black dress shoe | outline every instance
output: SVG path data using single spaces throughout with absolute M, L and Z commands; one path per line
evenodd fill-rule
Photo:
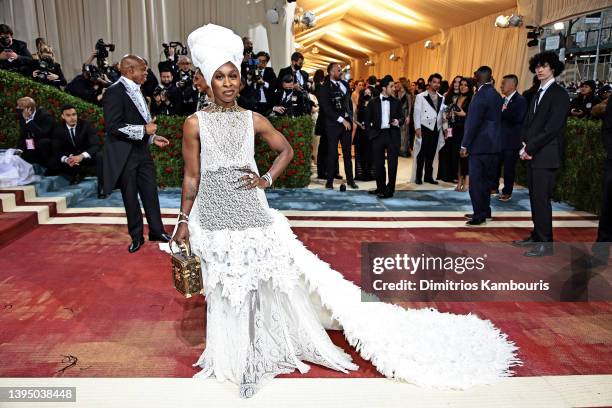
M 326 189 L 332 189 L 332 191 L 334 187 L 333 186 L 333 182 L 327 182 L 325 186 Z
M 393 196 L 393 194 L 380 194 L 376 196 L 380 199 L 385 199 L 392 198 Z
M 140 248 L 144 243 L 144 237 L 141 237 L 141 238 L 137 240 L 133 240 L 129 247 L 128 246 L 128 251 L 129 253 L 133 253 L 139 250 Z
M 98 196 L 97 194 L 98 199 L 105 199 L 109 196 L 108 195 L 102 192 L 98 192 Z
M 437 185 L 439 184 L 438 182 L 432 179 L 430 180 L 425 180 L 426 183 Z
M 526 247 L 538 244 L 538 242 L 533 239 L 534 238 L 530 236 L 520 240 L 516 240 L 512 242 L 512 245 L 516 247 Z
M 524 256 L 529 257 L 537 257 L 550 256 L 554 254 L 553 248 L 553 244 L 550 242 L 539 242 L 528 251 L 524 252 Z
M 166 243 L 171 241 L 171 236 L 170 235 L 166 233 L 162 233 L 161 235 L 153 235 L 149 234 L 149 241 L 164 242 Z
M 347 182 L 348 186 L 352 188 L 353 189 L 357 189 L 359 188 L 357 184 L 353 181 L 349 182 Z
M 474 216 L 473 212 L 468 214 L 464 214 L 464 217 L 469 220 L 471 220 Z M 487 221 L 488 220 L 492 220 L 494 218 L 490 214 L 486 216 Z
M 465 225 L 468 226 L 477 226 L 481 225 L 486 224 L 486 220 L 479 220 L 471 219 L 467 221 Z
M 344 178 L 339 174 L 336 174 L 334 177 L 334 179 L 341 180 Z
M 369 189 L 368 194 L 374 195 L 378 195 L 381 194 L 378 190 L 374 189 L 376 190 L 370 190 Z
M 420 180 L 416 180 L 415 182 L 416 183 L 414 184 L 421 185 L 424 183 Z
M 317 179 L 319 179 L 326 180 L 327 178 L 327 176 L 325 175 L 317 175 Z

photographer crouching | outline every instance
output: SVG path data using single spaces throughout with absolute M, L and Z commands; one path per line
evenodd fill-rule
M 66 86 L 65 91 L 88 102 L 100 105 L 105 91 L 112 83 L 107 76 L 107 75 L 101 72 L 96 65 L 84 64 L 82 70 L 82 74 L 78 75 Z
M 281 89 L 279 89 L 275 92 L 272 113 L 273 116 L 282 116 L 295 117 L 310 114 L 312 108 L 310 100 L 307 93 L 299 90 L 295 86 L 294 77 L 290 74 L 286 74 L 282 79 Z
M 173 82 L 173 74 L 166 66 L 160 73 L 160 83 L 153 93 L 153 98 L 151 102 L 151 111 L 152 115 L 177 115 L 181 113 L 181 107 L 182 95 L 180 90 Z
M 53 86 L 59 89 L 63 86 L 67 86 L 67 83 L 61 68 L 60 64 L 55 61 L 54 53 L 52 48 L 46 44 L 42 44 L 38 52 L 38 58 L 32 61 L 32 78 L 41 83 Z

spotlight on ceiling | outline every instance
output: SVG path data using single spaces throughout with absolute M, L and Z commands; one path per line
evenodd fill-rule
M 364 65 L 369 66 L 374 66 L 375 64 L 374 62 L 369 59 L 367 61 L 366 60 Z
M 517 15 L 513 15 L 507 16 L 501 15 L 496 18 L 495 22 L 495 26 L 500 28 L 517 27 L 521 26 L 523 22 L 523 16 Z
M 392 53 L 389 57 L 390 60 L 393 61 L 397 61 L 401 58 L 394 53 Z
M 563 22 L 558 22 L 554 24 L 553 28 L 557 31 L 564 30 L 565 27 Z
M 426 40 L 424 44 L 424 46 L 426 49 L 433 50 L 438 46 L 440 45 L 439 41 L 438 43 L 435 43 L 431 40 Z
M 304 14 L 297 12 L 296 13 L 294 17 L 294 24 L 302 25 L 303 26 L 307 28 L 312 28 L 316 26 L 316 16 L 314 12 L 312 11 L 306 11 L 308 12 L 302 13 Z
M 316 46 L 312 48 L 312 53 L 314 54 L 318 54 L 319 52 L 318 46 L 317 48 Z

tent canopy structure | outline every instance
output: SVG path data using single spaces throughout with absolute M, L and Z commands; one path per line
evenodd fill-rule
M 403 1 L 393 0 L 298 0 L 297 4 L 304 12 L 313 11 L 317 18 L 315 28 L 295 29 L 295 39 L 297 50 L 305 55 L 305 68 L 311 71 L 320 68 L 326 67 L 329 62 L 341 60 L 347 63 L 351 60 L 365 59 L 393 48 L 423 40 L 443 30 L 462 25 L 482 17 L 511 8 L 516 6 L 516 0 L 430 0 L 426 1 L 414 0 Z

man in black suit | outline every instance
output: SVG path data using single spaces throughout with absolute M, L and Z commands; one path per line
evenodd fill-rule
M 501 87 L 501 93 L 505 96 L 502 108 L 502 120 L 501 124 L 502 140 L 502 152 L 500 153 L 499 164 L 496 180 L 496 190 L 500 190 L 498 185 L 503 165 L 503 169 L 504 187 L 498 199 L 504 202 L 509 201 L 512 195 L 516 170 L 516 165 L 519 158 L 519 152 L 521 148 L 521 137 L 522 127 L 527 111 L 527 102 L 525 98 L 517 92 L 518 78 L 515 74 L 503 76 Z
M 148 147 L 151 143 L 161 148 L 170 144 L 166 138 L 156 135 L 157 126 L 149 111 L 140 87 L 146 81 L 147 67 L 143 59 L 134 55 L 123 56 L 120 64 L 121 78 L 106 91 L 103 102 L 106 133 L 104 152 L 104 193 L 109 194 L 116 186 L 120 187 L 128 221 L 128 228 L 132 241 L 128 249 L 130 253 L 136 252 L 144 243 L 143 230 L 143 220 L 138 197 L 141 198 L 149 227 L 149 241 L 169 242 L 171 238 L 165 231 L 161 218 L 155 167 Z
M 78 184 L 82 179 L 82 168 L 95 166 L 98 183 L 98 198 L 106 198 L 103 192 L 103 178 L 102 155 L 99 138 L 90 122 L 79 118 L 76 108 L 71 105 L 64 105 L 61 109 L 61 115 L 62 123 L 55 127 L 53 135 L 54 155 L 61 173 L 70 176 L 71 180 L 71 184 Z
M 25 42 L 14 39 L 12 28 L 5 24 L 0 24 L 0 69 L 11 70 L 26 74 L 30 71 L 30 66 L 32 62 L 32 56 L 27 47 Z
M 319 94 L 319 102 L 320 110 L 324 115 L 328 149 L 326 170 L 327 168 L 327 176 L 326 189 L 333 189 L 334 171 L 329 169 L 335 169 L 338 161 L 338 142 L 340 141 L 342 148 L 342 152 L 347 183 L 353 189 L 359 188 L 354 181 L 352 168 L 351 149 L 351 131 L 353 111 L 350 90 L 348 85 L 345 81 L 341 80 L 342 71 L 339 63 L 329 63 L 327 70 L 330 78 L 321 86 Z
M 257 68 L 253 69 L 249 66 L 247 69 L 247 85 L 253 89 L 256 101 L 254 110 L 259 113 L 265 115 L 269 112 L 273 105 L 274 94 L 277 86 L 277 78 L 272 68 L 267 66 L 271 56 L 263 50 L 255 55 L 258 62 Z M 293 83 L 293 78 L 291 82 Z
M 597 237 L 597 241 L 593 247 L 593 255 L 598 264 L 607 264 L 612 243 L 612 95 L 608 99 L 607 106 L 603 117 L 602 134 L 603 143 L 607 153 L 607 158 L 605 162 L 605 168 L 603 178 L 603 187 L 601 211 Z
M 277 89 L 272 98 L 271 102 L 273 114 L 277 116 L 286 116 L 295 117 L 310 114 L 311 108 L 310 101 L 306 97 L 306 92 L 299 92 L 294 89 L 293 77 L 288 74 L 282 79 L 282 90 Z
M 527 161 L 527 176 L 532 216 L 534 227 L 529 237 L 513 242 L 514 246 L 531 247 L 524 255 L 531 257 L 538 257 L 553 254 L 552 208 L 551 203 L 556 172 L 561 165 L 563 155 L 565 126 L 570 103 L 568 92 L 555 82 L 555 77 L 561 74 L 564 69 L 564 65 L 553 51 L 545 51 L 532 57 L 529 62 L 529 67 L 532 72 L 536 73 L 540 81 L 540 87 L 530 103 L 523 130 L 523 147 L 520 152 L 520 159 Z
M 400 124 L 405 120 L 400 102 L 392 96 L 394 85 L 393 78 L 388 75 L 381 80 L 382 93 L 370 101 L 367 107 L 365 120 L 368 138 L 372 141 L 376 171 L 376 189 L 368 192 L 384 199 L 393 197 L 395 189 L 399 152 L 401 143 Z M 386 184 L 385 163 L 385 154 L 388 162 L 388 184 Z
M 22 151 L 21 156 L 24 160 L 30 163 L 37 163 L 47 169 L 45 175 L 51 175 L 56 174 L 57 168 L 52 152 L 52 133 L 54 125 L 54 118 L 42 108 L 37 108 L 36 103 L 31 97 L 24 97 L 17 100 L 17 109 L 20 113 L 19 121 L 20 131 L 20 139 L 18 145 L 18 149 Z
M 469 106 L 469 112 L 466 120 L 460 153 L 462 157 L 469 157 L 470 184 L 469 191 L 473 209 L 473 213 L 466 216 L 468 226 L 476 226 L 486 223 L 486 219 L 491 217 L 490 194 L 497 171 L 498 156 L 501 151 L 501 117 L 502 99 L 495 89 L 492 84 L 492 69 L 487 66 L 482 66 L 474 74 L 477 82 L 478 90 Z
M 303 91 L 308 90 L 308 73 L 301 69 L 303 65 L 304 59 L 303 55 L 298 52 L 294 52 L 291 57 L 291 65 L 287 67 L 283 68 L 279 71 L 278 78 L 282 78 L 288 74 L 292 75 L 294 77 L 295 89 L 299 91 Z M 279 90 L 282 86 L 279 82 L 278 86 Z

